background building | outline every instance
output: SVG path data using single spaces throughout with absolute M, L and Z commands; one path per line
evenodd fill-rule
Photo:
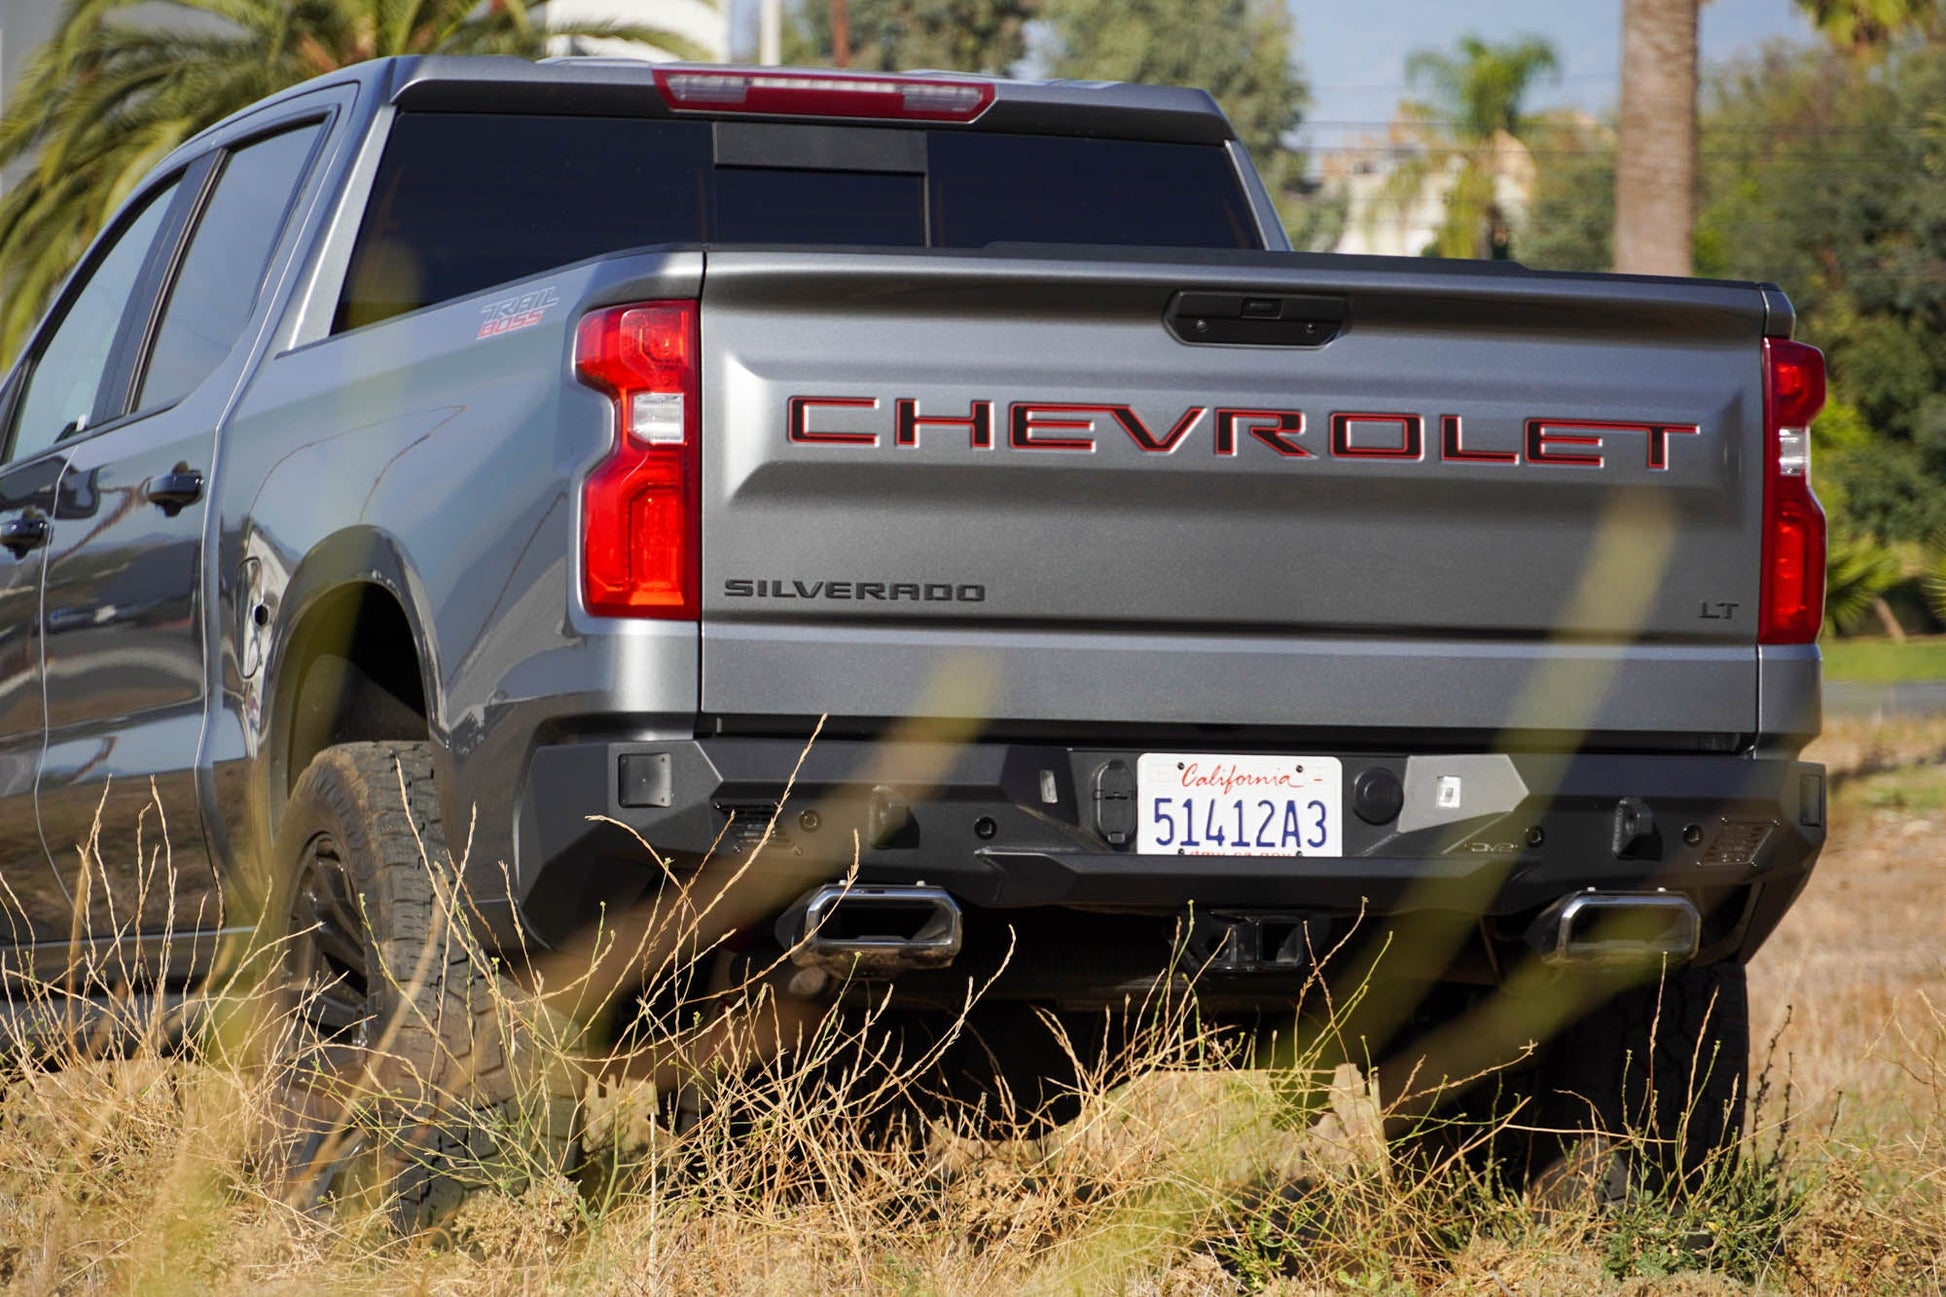
M 1348 206 L 1344 229 L 1333 252 L 1409 256 L 1423 255 L 1435 242 L 1448 215 L 1448 201 L 1467 162 L 1461 154 L 1428 138 L 1412 124 L 1400 122 L 1381 134 L 1362 136 L 1317 156 L 1317 175 L 1327 192 L 1343 193 Z M 1502 132 L 1494 137 L 1482 162 L 1492 182 L 1494 204 L 1515 233 L 1525 226 L 1534 195 L 1538 172 L 1530 152 L 1519 140 Z
M 621 24 L 633 23 L 671 30 L 685 36 L 708 53 L 713 60 L 722 61 L 729 57 L 731 38 L 731 0 L 592 0 L 552 0 L 544 10 L 550 24 L 610 22 Z M 556 41 L 558 54 L 619 54 L 640 57 L 671 57 L 666 53 L 629 43 L 596 41 L 576 38 Z

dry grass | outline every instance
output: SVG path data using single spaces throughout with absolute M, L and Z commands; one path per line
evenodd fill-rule
M 1833 834 L 1818 869 L 1792 914 L 1751 967 L 1753 1033 L 1772 1032 L 1790 1065 L 1802 1113 L 1825 1134 L 1805 1156 L 1815 1193 L 1792 1258 L 1820 1288 L 1855 1291 L 1937 1291 L 1946 1281 L 1946 925 L 1946 725 L 1910 720 L 1833 734 L 1820 755 L 1838 767 L 1844 753 L 1879 754 L 1861 765 L 1883 771 L 1847 780 L 1833 803 Z M 1919 765 L 1896 766 L 1887 753 L 1925 756 Z
M 1329 1073 L 1319 1121 L 1293 1122 L 1290 1095 L 1264 1073 L 1228 1070 L 1229 1044 L 1199 1031 L 1179 1006 L 1157 1005 L 1131 1050 L 1158 1069 L 1128 1085 L 1089 1087 L 1081 1118 L 1042 1140 L 963 1141 L 936 1125 L 924 1140 L 882 1138 L 924 1059 L 875 1055 L 879 1038 L 856 1022 L 809 1032 L 776 1022 L 795 1049 L 741 1055 L 692 1021 L 661 1024 L 714 1044 L 717 1100 L 680 1136 L 660 1120 L 664 1097 L 648 1081 L 590 1081 L 589 1167 L 575 1183 L 541 1167 L 495 1163 L 496 1188 L 475 1197 L 441 1238 L 392 1239 L 375 1216 L 301 1210 L 259 1156 L 276 1093 L 230 1035 L 205 1030 L 183 1051 L 160 1051 L 153 1021 L 133 1020 L 126 1050 L 79 1044 L 48 1064 L 13 1049 L 0 1084 L 0 1284 L 16 1292 L 516 1293 L 1101 1292 L 1147 1294 L 1378 1292 L 1513 1293 L 1926 1292 L 1946 1285 L 1946 798 L 1946 768 L 1929 765 L 1851 778 L 1835 798 L 1833 842 L 1797 910 L 1752 968 L 1754 1030 L 1774 1081 L 1741 1161 L 1689 1204 L 1643 1201 L 1616 1212 L 1538 1209 L 1470 1176 L 1456 1160 L 1411 1170 L 1384 1155 L 1377 1106 L 1354 1068 Z M 1836 733 L 1825 759 L 1861 771 L 1946 747 L 1946 731 L 1914 725 L 1895 733 Z M 716 993 L 763 1021 L 778 1005 L 759 969 Z M 666 963 L 663 977 L 705 976 L 715 954 Z M 1092 1070 L 1106 1077 L 1131 1060 L 1106 1059 Z
M 1805 759 L 1824 763 L 1839 785 L 1860 776 L 1917 766 L 1929 766 L 1946 760 L 1946 719 L 1928 715 L 1897 715 L 1880 717 L 1841 717 L 1828 719 L 1821 737 L 1806 750 Z

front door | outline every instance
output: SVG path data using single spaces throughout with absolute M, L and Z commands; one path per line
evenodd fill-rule
M 59 483 L 66 465 L 64 441 L 96 422 L 131 318 L 151 289 L 157 273 L 156 251 L 180 225 L 182 188 L 180 175 L 165 179 L 130 202 L 78 271 L 26 349 L 0 403 L 0 440 L 6 464 L 0 470 L 0 847 L 0 902 L 8 918 L 0 935 L 0 963 L 16 974 L 44 975 L 35 950 L 65 951 L 72 933 L 72 882 L 52 865 L 38 825 L 34 789 L 45 737 L 41 630 L 38 621 L 47 549 L 56 540 Z
M 34 805 L 35 777 L 42 746 L 44 714 L 41 694 L 39 612 L 45 535 L 63 462 L 57 455 L 45 455 L 0 469 L 0 535 L 8 544 L 0 553 L 0 883 L 0 905 L 7 921 L 0 928 L 0 946 L 41 944 L 66 940 L 69 930 L 69 899 L 65 884 L 54 871 L 43 846 Z

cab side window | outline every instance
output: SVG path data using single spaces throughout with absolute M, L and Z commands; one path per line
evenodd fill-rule
M 136 407 L 140 410 L 174 402 L 195 388 L 229 355 L 255 310 L 265 273 L 323 124 L 315 122 L 252 142 L 230 152 L 194 232 L 166 304 Z
M 33 357 L 10 431 L 8 461 L 27 459 L 89 424 L 126 309 L 179 183 L 174 181 L 148 196 L 139 210 L 123 221 L 110 246 L 94 262 L 78 292 L 70 293 L 60 319 Z

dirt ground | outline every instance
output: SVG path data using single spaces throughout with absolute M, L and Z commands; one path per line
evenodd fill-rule
M 1936 1049 L 1946 1004 L 1946 765 L 1937 761 L 1840 780 L 1831 805 L 1831 835 L 1819 865 L 1792 912 L 1751 966 L 1754 1066 L 1787 1069 L 1802 1104 L 1828 1118 L 1831 1105 L 1838 1105 L 1839 1134 L 1873 1130 L 1879 1140 L 1901 1133 L 1911 1119 L 1943 1114 L 1907 1111 L 1914 1103 L 1939 1101 L 1927 1058 Z M 1844 756 L 1865 746 L 1841 731 L 1825 751 L 1842 776 Z

